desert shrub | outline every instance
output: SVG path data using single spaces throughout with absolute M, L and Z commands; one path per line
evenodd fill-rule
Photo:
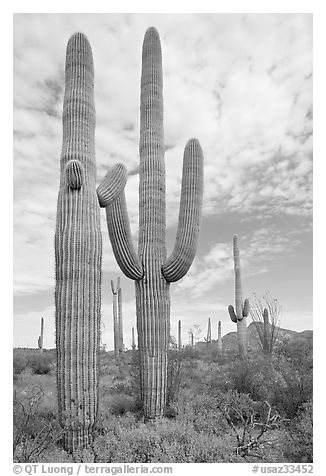
M 120 427 L 116 427 L 114 432 L 110 432 L 106 435 L 96 439 L 93 448 L 96 455 L 96 462 L 112 462 L 119 463 L 123 462 L 140 463 L 158 462 L 163 463 L 172 462 L 176 463 L 193 462 L 230 462 L 243 461 L 229 446 L 229 441 L 222 438 L 213 437 L 196 432 L 190 425 L 183 425 L 179 422 L 162 420 L 160 421 L 146 424 L 142 423 L 136 427 L 130 428 L 126 431 Z
M 248 458 L 257 457 L 261 459 L 265 459 L 264 448 L 273 444 L 270 438 L 272 431 L 280 428 L 282 421 L 280 415 L 271 406 L 267 401 L 261 402 L 257 402 L 252 400 L 249 395 L 231 390 L 225 393 L 220 392 L 215 395 L 217 406 L 226 420 L 231 432 L 234 436 L 235 449 L 236 453 L 244 458 Z
M 38 387 L 33 387 L 27 391 L 23 391 L 18 398 L 16 393 L 13 406 L 13 428 L 14 432 L 13 441 L 13 457 L 15 462 L 37 462 L 42 453 L 48 448 L 52 446 L 58 441 L 61 436 L 62 431 L 55 417 L 50 417 L 44 412 L 39 414 L 39 409 L 45 394 L 42 388 Z
M 137 407 L 135 398 L 128 395 L 121 394 L 119 395 L 113 395 L 108 399 L 109 403 L 108 410 L 114 415 L 122 415 L 127 412 L 132 412 L 137 410 Z
M 290 342 L 278 348 L 274 364 L 275 369 L 280 377 L 280 385 L 275 386 L 274 393 L 273 405 L 277 407 L 279 411 L 283 413 L 285 417 L 292 419 L 297 415 L 299 410 L 303 404 L 309 401 L 312 397 L 313 388 L 312 355 L 312 349 L 311 342 L 303 342 L 299 341 Z
M 308 463 L 313 462 L 313 406 L 311 400 L 303 404 L 296 418 L 291 421 L 288 428 L 283 441 L 284 445 L 284 456 L 289 462 L 304 463 Z
M 222 436 L 227 431 L 228 427 L 222 414 L 217 405 L 216 399 L 212 396 L 208 395 L 200 395 L 190 398 L 187 392 L 182 399 L 179 408 L 179 413 L 176 419 L 184 424 L 190 423 L 194 430 L 199 433 L 204 433 L 208 435 Z
M 42 374 L 47 374 L 52 370 L 53 366 L 53 359 L 51 355 L 48 353 L 44 352 L 42 353 L 38 353 L 31 356 L 29 360 L 29 366 L 35 374 L 44 375 Z
M 15 353 L 13 357 L 13 370 L 14 376 L 17 376 L 18 375 L 27 368 L 28 364 L 28 360 L 25 355 Z

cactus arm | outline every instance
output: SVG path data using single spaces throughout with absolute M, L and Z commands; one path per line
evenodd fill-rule
M 237 323 L 237 317 L 235 313 L 233 305 L 229 305 L 228 307 L 228 311 L 231 319 L 234 323 Z
M 113 294 L 117 294 L 116 293 L 113 280 L 111 280 L 111 289 Z
M 165 278 L 168 282 L 174 282 L 180 280 L 188 271 L 195 257 L 197 246 L 199 233 L 202 208 L 203 190 L 203 153 L 199 142 L 195 139 L 190 139 L 185 148 L 183 162 L 183 169 L 180 206 L 178 227 L 175 246 L 171 255 L 162 267 L 162 271 Z
M 97 189 L 97 193 L 99 201 L 101 207 L 105 207 L 106 211 L 107 223 L 108 231 L 114 255 L 121 270 L 128 278 L 135 280 L 141 279 L 143 275 L 143 271 L 142 266 L 137 255 L 132 241 L 130 225 L 125 196 L 124 189 L 127 179 L 127 169 L 121 164 L 116 164 L 108 173 Z
M 79 160 L 71 160 L 67 162 L 65 169 L 66 178 L 68 186 L 73 190 L 78 190 L 80 189 L 82 185 L 84 180 L 83 178 L 84 172 L 84 170 L 83 166 Z
M 103 180 L 97 188 L 97 193 L 99 201 L 100 207 L 104 208 L 110 205 L 124 190 L 127 180 L 128 173 L 126 168 L 122 163 L 117 163 L 110 169 Z
M 242 316 L 244 317 L 248 317 L 248 316 L 250 312 L 250 304 L 248 299 L 245 299 L 244 303 L 243 308 Z

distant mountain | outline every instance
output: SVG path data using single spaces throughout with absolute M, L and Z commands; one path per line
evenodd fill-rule
M 291 330 L 278 327 L 276 329 L 277 335 L 276 340 L 276 344 L 288 341 L 301 341 L 309 341 L 313 339 L 313 330 L 307 330 L 298 332 Z M 260 341 L 258 336 L 257 325 L 262 325 L 262 323 L 257 323 L 251 322 L 248 327 L 248 340 L 249 348 L 253 350 L 257 350 L 261 348 Z M 225 351 L 235 351 L 238 345 L 237 338 L 237 331 L 226 334 L 222 337 L 223 349 Z M 196 345 L 197 348 L 202 349 L 207 348 L 206 342 L 198 342 Z M 217 342 L 216 340 L 212 340 L 213 343 Z

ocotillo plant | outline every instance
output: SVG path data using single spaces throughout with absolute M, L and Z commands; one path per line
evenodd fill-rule
M 55 253 L 56 275 L 55 299 L 57 370 L 58 403 L 60 423 L 64 428 L 63 444 L 65 449 L 72 452 L 78 448 L 86 447 L 92 439 L 92 430 L 97 417 L 99 368 L 98 356 L 100 341 L 101 271 L 102 247 L 99 207 L 96 191 L 95 146 L 95 122 L 93 61 L 91 48 L 87 38 L 82 33 L 76 33 L 69 40 L 66 53 L 65 74 L 65 90 L 63 108 L 63 141 L 60 162 L 60 185 L 57 206 L 57 213 L 55 237 Z
M 207 345 L 210 343 L 211 343 L 211 321 L 209 317 L 208 319 L 208 323 L 207 334 L 206 338 L 203 339 L 206 341 Z
M 222 358 L 223 354 L 222 340 L 221 325 L 221 321 L 218 321 L 218 332 L 217 347 L 218 357 L 219 359 Z
M 120 279 L 118 276 L 117 280 L 117 284 L 115 288 L 113 280 L 111 280 L 111 288 L 113 296 L 113 321 L 114 341 L 114 353 L 117 358 L 119 356 L 120 342 L 119 322 L 118 311 L 118 296 L 120 288 Z
M 181 351 L 182 349 L 182 343 L 181 326 L 181 320 L 179 320 L 178 323 L 178 350 Z
M 233 239 L 234 270 L 235 272 L 235 311 L 233 306 L 229 304 L 228 310 L 231 320 L 237 324 L 237 332 L 239 352 L 240 357 L 245 358 L 247 351 L 247 334 L 246 317 L 248 316 L 250 309 L 249 304 L 249 300 L 247 299 L 243 302 L 242 288 L 241 277 L 240 258 L 238 242 L 238 236 L 234 234 Z
M 255 325 L 256 332 L 256 336 L 261 347 L 265 354 L 271 355 L 274 347 L 279 329 L 278 325 L 281 311 L 281 307 L 277 299 L 271 297 L 269 293 L 265 293 L 262 300 L 255 293 L 253 299 L 253 305 L 251 306 L 250 315 Z
M 184 153 L 182 185 L 178 228 L 175 247 L 171 255 L 167 260 L 166 242 L 165 164 L 164 159 L 162 54 L 159 36 L 155 28 L 149 28 L 146 32 L 143 44 L 142 60 L 140 112 L 140 136 L 139 153 L 140 157 L 139 178 L 139 222 L 138 255 L 133 247 L 124 191 L 127 178 L 127 171 L 123 165 L 118 164 L 111 169 L 98 189 L 99 202 L 102 207 L 106 207 L 108 230 L 114 254 L 121 269 L 128 278 L 135 279 L 137 324 L 142 398 L 145 418 L 153 418 L 162 415 L 166 400 L 167 356 L 170 331 L 170 304 L 169 289 L 170 283 L 180 280 L 188 271 L 193 261 L 196 250 L 200 225 L 203 188 L 203 157 L 200 144 L 196 139 L 192 139 L 187 143 Z M 119 191 L 118 199 L 112 199 L 112 194 Z
M 40 336 L 38 338 L 38 347 L 40 350 L 40 352 L 43 352 L 43 343 L 44 327 L 44 320 L 42 316 L 41 321 L 41 327 Z

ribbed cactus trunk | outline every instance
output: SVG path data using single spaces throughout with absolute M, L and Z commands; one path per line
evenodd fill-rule
M 38 347 L 41 354 L 43 351 L 43 347 L 44 329 L 44 320 L 42 316 L 41 321 L 41 327 L 40 336 L 38 338 Z
M 138 344 L 140 363 L 141 393 L 145 418 L 154 418 L 162 415 L 166 400 L 167 376 L 167 358 L 170 330 L 170 302 L 169 291 L 170 283 L 181 279 L 190 268 L 196 252 L 200 223 L 203 188 L 203 157 L 199 142 L 195 139 L 190 140 L 186 146 L 184 156 L 182 186 L 178 229 L 175 248 L 167 260 L 166 242 L 165 168 L 164 157 L 162 59 L 159 35 L 155 28 L 149 28 L 145 35 L 142 54 L 141 94 L 140 109 L 140 136 L 139 153 L 140 157 L 139 178 L 139 227 L 138 256 L 132 244 L 129 220 L 127 215 L 124 188 L 127 178 L 127 172 L 120 163 L 112 168 L 98 189 L 100 205 L 106 208 L 108 229 L 114 254 L 121 269 L 127 277 L 135 280 Z
M 113 280 L 111 280 L 111 288 L 113 296 L 113 324 L 114 344 L 114 353 L 116 357 L 119 357 L 119 350 L 120 338 L 119 327 L 118 306 L 118 296 L 120 288 L 120 279 L 118 276 L 117 280 L 117 284 L 115 288 Z
M 237 333 L 239 353 L 240 357 L 245 358 L 247 353 L 247 333 L 246 318 L 249 313 L 249 302 L 247 298 L 243 303 L 242 285 L 241 280 L 240 253 L 239 252 L 238 239 L 237 235 L 233 235 L 233 252 L 234 260 L 235 282 L 235 311 L 231 304 L 228 308 L 231 320 L 237 324 Z
M 166 228 L 165 180 L 163 113 L 163 83 L 161 57 L 161 46 L 156 32 L 152 31 L 144 40 L 142 56 L 140 127 L 140 142 L 139 146 L 140 162 L 139 203 L 139 258 L 144 270 L 143 279 L 136 281 L 136 296 L 137 322 L 140 356 L 141 379 L 145 412 L 149 417 L 160 415 L 164 407 L 166 398 L 167 354 L 169 342 L 170 328 L 169 317 L 170 311 L 169 284 L 164 277 L 161 271 L 167 257 L 165 237 Z
M 71 452 L 87 446 L 92 439 L 92 431 L 96 420 L 98 405 L 99 364 L 98 357 L 100 336 L 101 276 L 102 243 L 101 239 L 99 207 L 96 191 L 95 147 L 94 143 L 95 131 L 94 80 L 92 51 L 87 39 L 82 33 L 76 33 L 70 39 L 67 46 L 65 74 L 65 91 L 63 109 L 63 142 L 60 163 L 60 187 L 58 196 L 55 241 L 56 280 L 55 295 L 57 368 L 58 405 L 60 422 L 65 429 L 63 439 L 64 448 Z
M 178 323 L 178 350 L 181 351 L 182 349 L 182 342 L 181 325 L 181 320 L 179 320 Z
M 223 357 L 223 352 L 222 339 L 221 322 L 220 320 L 218 323 L 218 331 L 217 348 L 217 353 L 219 360 Z
M 122 291 L 121 286 L 118 292 L 118 323 L 119 343 L 119 353 L 125 352 L 124 351 L 123 332 L 123 325 L 122 306 Z

